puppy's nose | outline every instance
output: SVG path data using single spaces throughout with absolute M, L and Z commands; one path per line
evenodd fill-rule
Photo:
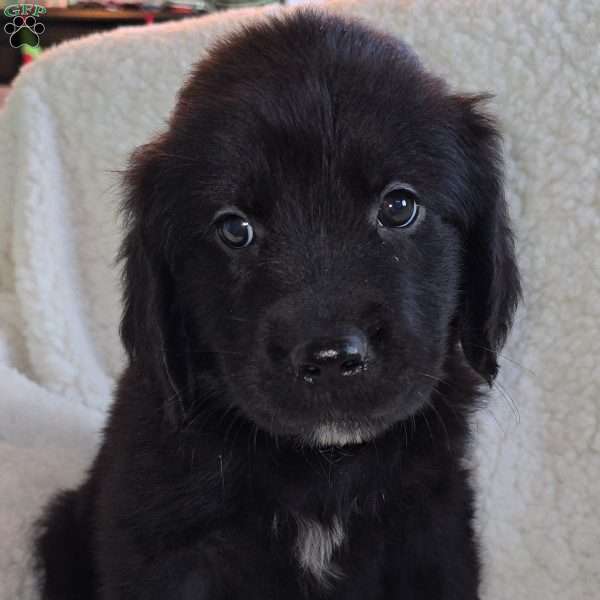
M 366 361 L 368 346 L 366 336 L 358 330 L 349 334 L 330 338 L 316 338 L 300 344 L 294 348 L 291 354 L 292 363 L 296 374 L 306 382 L 311 383 L 330 381 L 343 377 L 355 375 L 365 370 L 367 365 Z

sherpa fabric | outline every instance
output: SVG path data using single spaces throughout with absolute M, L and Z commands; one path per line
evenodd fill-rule
M 492 91 L 496 96 L 490 107 L 501 119 L 506 139 L 508 193 L 518 237 L 518 253 L 524 277 L 525 299 L 502 361 L 503 371 L 488 408 L 477 417 L 473 459 L 479 499 L 478 520 L 485 556 L 483 600 L 533 599 L 592 600 L 600 588 L 600 263 L 600 3 L 583 0 L 448 0 L 444 2 L 376 0 L 363 2 L 328 3 L 328 9 L 356 15 L 411 42 L 426 64 L 462 91 Z M 119 175 L 131 150 L 161 129 L 190 67 L 216 38 L 252 19 L 267 17 L 270 10 L 244 10 L 146 28 L 131 28 L 63 44 L 21 71 L 0 118 L 0 597 L 32 600 L 28 538 L 31 522 L 52 492 L 79 481 L 94 451 L 113 385 L 124 359 L 117 335 L 119 311 L 118 274 L 114 261 L 120 233 L 118 225 Z

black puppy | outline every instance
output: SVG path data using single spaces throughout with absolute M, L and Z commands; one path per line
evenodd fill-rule
M 308 12 L 253 25 L 219 45 L 197 67 L 181 92 L 167 132 L 135 153 L 127 178 L 127 234 L 123 247 L 125 294 L 122 337 L 129 356 L 98 456 L 83 486 L 57 496 L 43 518 L 37 544 L 41 589 L 46 600 L 202 600 L 334 599 L 474 600 L 478 597 L 479 559 L 472 528 L 473 496 L 464 462 L 471 415 L 484 381 L 491 385 L 497 371 L 497 353 L 504 342 L 519 295 L 519 281 L 502 189 L 498 132 L 478 106 L 481 98 L 453 95 L 442 81 L 425 72 L 413 53 L 399 41 L 352 22 Z

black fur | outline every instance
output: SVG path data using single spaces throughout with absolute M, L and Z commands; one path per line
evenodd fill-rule
M 453 95 L 442 81 L 425 72 L 413 53 L 398 41 L 351 21 L 300 11 L 291 16 L 254 25 L 218 45 L 197 67 L 181 92 L 167 132 L 135 152 L 127 177 L 123 339 L 130 360 L 119 384 L 100 452 L 84 485 L 55 499 L 42 521 L 36 549 L 44 600 L 260 599 L 471 600 L 478 598 L 479 558 L 472 528 L 473 496 L 465 464 L 471 412 L 476 408 L 482 381 L 494 382 L 497 360 L 521 291 L 503 195 L 498 133 L 492 120 L 479 109 L 482 98 Z M 289 363 L 291 349 L 304 340 L 333 334 L 349 324 L 367 333 L 371 353 L 367 370 L 330 386 L 310 385 L 294 375 Z M 345 534 L 331 561 L 337 575 L 320 581 L 298 563 L 298 536 L 308 521 L 328 526 L 337 519 Z M 408 230 L 390 230 L 377 226 L 375 218 L 383 189 L 395 180 L 410 184 L 418 193 L 424 219 Z M 242 251 L 226 248 L 215 232 L 214 215 L 232 206 L 244 213 L 254 225 L 256 241 Z M 356 445 L 317 447 L 311 435 L 323 420 L 366 427 L 374 437 Z

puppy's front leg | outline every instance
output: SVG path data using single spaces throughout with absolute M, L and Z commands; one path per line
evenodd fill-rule
M 479 600 L 480 564 L 471 522 L 472 519 L 470 501 L 465 501 L 463 511 L 420 510 L 418 515 L 406 519 L 396 530 L 396 535 L 388 539 L 387 550 L 385 600 L 471 600 Z
M 471 564 L 474 554 L 468 560 L 464 555 L 464 549 L 455 549 L 458 554 L 453 557 L 447 556 L 437 561 L 431 559 L 418 561 L 413 564 L 396 569 L 392 567 L 390 575 L 387 580 L 385 600 L 396 600 L 400 598 L 404 600 L 481 600 L 478 591 L 479 578 L 478 568 Z
M 109 581 L 101 583 L 100 600 L 220 600 L 225 597 L 218 594 L 217 586 L 214 584 L 215 580 L 201 549 L 195 548 L 163 556 L 151 561 L 136 559 L 137 566 L 127 565 L 117 572 L 116 577 L 111 576 Z
M 266 555 L 256 546 L 244 539 L 236 538 L 223 532 L 208 535 L 201 541 L 180 550 L 157 554 L 157 558 L 135 556 L 119 568 L 113 563 L 109 565 L 110 578 L 101 584 L 100 600 L 242 600 L 275 600 L 281 597 L 277 593 L 286 588 L 285 584 L 277 587 L 271 562 L 263 560 Z M 288 593 L 287 600 L 293 600 Z

